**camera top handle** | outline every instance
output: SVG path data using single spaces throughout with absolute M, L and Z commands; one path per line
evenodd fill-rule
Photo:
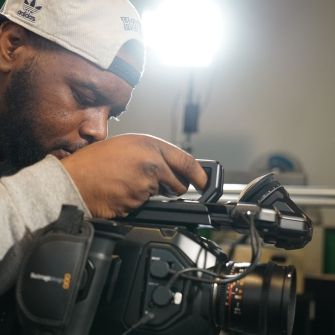
M 219 162 L 211 160 L 198 160 L 202 167 L 205 171 L 208 177 L 207 185 L 206 185 L 205 189 L 202 194 L 198 200 L 198 202 L 203 203 L 214 203 L 219 200 L 223 193 L 224 175 L 224 171 L 222 166 Z

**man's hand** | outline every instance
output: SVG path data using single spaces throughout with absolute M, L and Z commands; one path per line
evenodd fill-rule
M 198 189 L 203 189 L 207 181 L 207 175 L 196 160 L 191 156 L 174 145 L 152 136 L 136 134 L 126 134 L 114 137 L 108 140 L 92 144 L 80 150 L 61 161 L 77 186 L 83 198 L 94 217 L 111 218 L 118 216 L 125 216 L 148 200 L 150 196 L 160 193 L 162 185 L 179 195 L 186 192 L 190 183 Z

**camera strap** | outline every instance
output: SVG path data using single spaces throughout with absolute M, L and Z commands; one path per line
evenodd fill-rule
M 83 212 L 74 206 L 64 205 L 58 220 L 44 229 L 36 239 L 24 260 L 19 274 L 16 291 L 16 297 L 20 319 L 26 334 L 51 334 L 60 335 L 64 333 L 71 320 L 76 301 L 85 277 L 85 268 L 94 231 L 93 226 L 83 219 Z

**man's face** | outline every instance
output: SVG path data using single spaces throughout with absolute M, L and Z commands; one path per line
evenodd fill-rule
M 105 139 L 107 135 L 107 123 L 109 118 L 116 117 L 125 110 L 131 97 L 132 89 L 126 82 L 110 72 L 101 70 L 96 66 L 76 55 L 65 51 L 54 51 L 50 52 L 43 52 L 28 60 L 11 72 L 4 95 L 5 106 L 5 112 L 0 114 L 0 142 L 2 156 L 16 168 L 20 168 L 31 164 L 43 158 L 46 154 L 51 153 L 61 159 L 82 147 L 93 142 Z M 122 51 L 117 55 L 139 69 L 139 64 L 132 64 L 131 57 Z

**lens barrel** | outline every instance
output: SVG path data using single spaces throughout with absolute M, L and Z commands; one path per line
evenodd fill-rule
M 252 272 L 245 277 L 235 282 L 217 285 L 213 290 L 213 296 L 215 316 L 215 323 L 225 331 L 231 331 L 248 334 L 275 335 L 291 335 L 294 321 L 296 294 L 296 274 L 294 266 L 280 266 L 274 263 L 259 264 Z M 245 263 L 236 263 L 232 270 L 232 274 L 237 274 L 243 272 L 248 265 Z

